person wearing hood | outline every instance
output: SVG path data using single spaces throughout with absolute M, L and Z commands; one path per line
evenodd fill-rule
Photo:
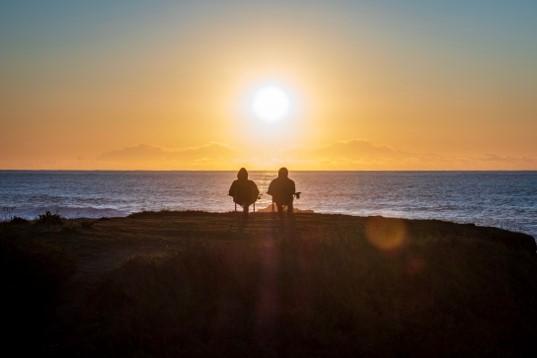
M 242 207 L 244 215 L 247 216 L 249 211 L 249 206 L 253 204 L 257 200 L 259 195 L 259 191 L 257 186 L 254 181 L 248 179 L 248 173 L 245 168 L 241 168 L 237 175 L 237 179 L 233 181 L 229 190 L 229 194 L 233 199 L 234 202 Z
M 295 182 L 288 177 L 288 168 L 283 167 L 278 170 L 278 177 L 271 182 L 267 193 L 272 196 L 273 201 L 276 205 L 279 213 L 281 216 L 283 213 L 283 206 L 287 207 L 287 214 L 293 214 L 293 202 L 294 196 L 297 196 L 301 193 L 296 193 Z

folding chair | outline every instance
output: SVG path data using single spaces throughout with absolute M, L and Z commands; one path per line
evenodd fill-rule
M 271 212 L 275 213 L 275 208 L 274 208 L 276 203 L 275 202 L 273 197 L 272 199 L 271 208 Z M 293 195 L 297 200 L 300 199 L 301 192 L 297 192 L 293 193 Z
M 254 201 L 252 205 L 253 205 L 253 211 L 255 214 L 256 210 L 256 202 L 257 200 L 261 199 L 262 194 L 259 194 L 256 200 L 256 201 Z M 237 212 L 237 204 L 238 203 L 234 202 L 234 211 Z

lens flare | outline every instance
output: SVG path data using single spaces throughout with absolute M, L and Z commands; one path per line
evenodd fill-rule
M 366 239 L 376 248 L 383 251 L 393 251 L 401 248 L 406 243 L 407 239 L 406 225 L 402 219 L 389 219 L 377 217 L 370 217 L 366 223 L 365 228 Z

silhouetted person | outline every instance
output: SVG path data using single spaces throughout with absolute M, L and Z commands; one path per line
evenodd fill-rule
M 229 196 L 233 197 L 234 202 L 242 207 L 244 215 L 247 216 L 248 214 L 250 204 L 251 205 L 257 200 L 259 195 L 259 191 L 257 185 L 253 181 L 248 179 L 248 173 L 245 168 L 241 168 L 237 175 L 237 180 L 234 180 L 229 190 Z
M 279 214 L 282 215 L 283 213 L 283 206 L 287 206 L 287 213 L 292 214 L 294 209 L 293 208 L 293 201 L 295 194 L 295 182 L 288 178 L 288 169 L 284 167 L 279 169 L 278 173 L 278 177 L 271 182 L 268 190 L 268 194 L 272 196 L 272 200 L 276 204 Z

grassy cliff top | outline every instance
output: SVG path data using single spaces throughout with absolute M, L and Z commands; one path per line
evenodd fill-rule
M 535 240 L 530 236 L 503 230 L 430 220 L 410 220 L 303 213 L 282 220 L 267 213 L 257 213 L 245 221 L 233 213 L 178 212 L 136 213 L 126 218 L 24 221 L 19 220 L 0 225 L 2 273 L 6 288 L 2 303 L 7 324 L 13 327 L 10 341 L 22 350 L 60 355 L 212 356 L 227 354 L 238 356 L 342 356 L 445 355 L 449 354 L 516 355 L 535 348 L 537 313 L 537 269 Z M 32 345 L 16 344 L 32 340 Z

